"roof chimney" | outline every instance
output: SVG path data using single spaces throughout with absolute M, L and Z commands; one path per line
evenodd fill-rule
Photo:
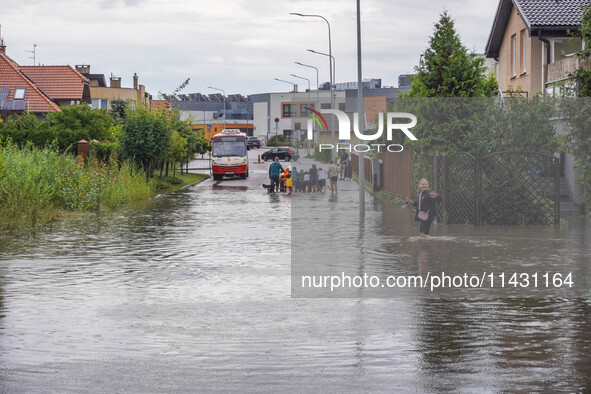
M 113 88 L 121 88 L 121 77 L 115 77 L 111 75 L 110 80 L 110 87 Z
M 138 88 L 138 78 L 137 73 L 134 73 L 133 78 L 133 87 L 136 91 Z
M 89 74 L 90 72 L 90 65 L 86 65 L 82 64 L 83 65 L 75 65 L 75 70 L 82 74 Z

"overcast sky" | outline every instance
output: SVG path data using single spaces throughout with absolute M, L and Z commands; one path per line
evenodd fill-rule
M 249 94 L 292 90 L 290 84 L 274 81 L 273 77 L 298 83 L 301 92 L 307 87 L 307 82 L 289 76 L 294 74 L 307 78 L 315 85 L 316 75 L 314 70 L 293 64 L 297 61 L 319 67 L 321 82 L 329 80 L 328 57 L 309 53 L 307 48 L 328 53 L 328 31 L 326 23 L 321 19 L 292 16 L 290 12 L 322 15 L 331 22 L 332 52 L 336 62 L 336 82 L 357 81 L 356 40 L 356 0 L 313 1 L 309 0 L 70 0 L 0 0 L 0 23 L 7 48 L 7 54 L 20 64 L 31 65 L 33 44 L 37 44 L 36 62 L 47 65 L 68 64 L 91 64 L 91 72 L 121 77 L 123 87 L 131 87 L 133 72 L 139 74 L 139 83 L 145 85 L 148 92 L 156 95 L 159 91 L 169 93 L 187 79 L 192 79 L 183 93 L 216 93 L 207 86 L 221 87 L 228 94 Z M 470 49 L 483 53 L 499 0 L 361 0 L 363 69 L 363 78 L 382 78 L 382 86 L 397 86 L 399 74 L 412 72 L 426 46 L 440 13 L 446 8 L 454 20 L 463 43 Z

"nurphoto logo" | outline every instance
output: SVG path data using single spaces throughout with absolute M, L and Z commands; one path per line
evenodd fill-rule
M 327 123 L 322 114 L 332 114 L 337 117 L 339 127 L 338 130 L 339 135 L 338 139 L 347 141 L 351 139 L 351 126 L 349 116 L 343 111 L 332 109 L 321 109 L 319 112 L 307 107 L 310 117 L 307 123 L 307 139 L 313 140 L 313 121 L 316 121 L 322 131 L 328 129 Z M 388 142 L 392 142 L 392 134 L 393 130 L 400 130 L 411 140 L 418 140 L 409 130 L 417 124 L 417 119 L 415 115 L 403 112 L 388 112 L 386 117 L 387 121 L 386 128 L 386 138 Z M 370 151 L 373 147 L 378 152 L 388 151 L 389 152 L 402 152 L 403 146 L 399 144 L 393 143 L 391 144 L 358 144 L 354 145 L 348 144 L 343 145 L 323 144 L 319 144 L 319 150 L 340 149 L 344 149 L 361 153 Z M 359 140 L 368 141 L 372 141 L 376 140 L 382 136 L 384 131 L 384 118 L 383 113 L 379 113 L 378 118 L 378 130 L 373 134 L 363 134 L 359 131 L 358 120 L 359 114 L 354 112 L 353 132 Z M 411 122 L 403 123 L 394 123 L 394 119 L 409 119 Z

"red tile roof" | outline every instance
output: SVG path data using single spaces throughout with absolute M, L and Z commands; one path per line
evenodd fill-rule
M 43 113 L 60 111 L 59 106 L 52 101 L 42 92 L 23 74 L 18 69 L 15 62 L 6 55 L 0 51 L 0 87 L 9 87 L 8 100 L 13 100 L 15 88 L 20 87 L 26 88 L 25 98 L 24 99 L 28 104 L 29 111 L 35 113 Z
M 166 110 L 170 108 L 172 108 L 172 102 L 168 100 L 151 100 L 150 103 L 150 110 L 153 111 L 162 110 Z
M 89 80 L 83 76 L 71 66 L 63 65 L 55 66 L 19 66 L 20 71 L 33 81 L 37 87 L 43 91 L 47 96 L 53 100 L 67 99 L 76 100 L 82 99 L 83 95 L 84 83 L 88 84 Z

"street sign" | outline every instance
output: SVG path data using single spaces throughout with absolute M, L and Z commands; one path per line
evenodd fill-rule
M 207 128 L 208 130 L 211 129 L 211 124 L 207 124 Z
M 276 118 L 274 119 L 275 123 L 279 123 L 280 119 L 278 118 Z

